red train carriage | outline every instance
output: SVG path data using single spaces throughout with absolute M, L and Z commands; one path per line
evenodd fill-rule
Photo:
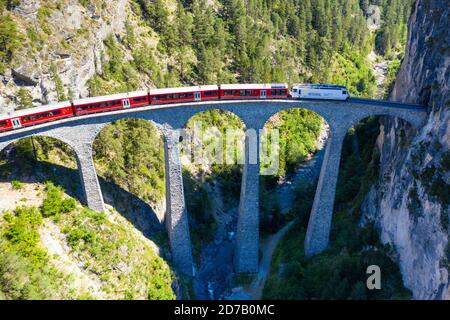
M 219 87 L 216 85 L 206 85 L 204 86 L 198 86 L 175 88 L 158 89 L 154 89 L 150 90 L 150 100 L 152 105 L 175 103 L 189 102 L 209 100 L 219 100 Z
M 72 103 L 68 102 L 59 103 L 16 112 L 11 115 L 0 116 L 0 132 L 19 128 L 23 126 L 28 126 L 38 124 L 63 118 L 73 116 L 131 108 L 146 106 L 150 104 L 155 105 L 163 104 L 226 99 L 261 99 L 288 98 L 288 86 L 285 84 L 226 84 L 221 86 L 213 85 L 197 86 L 176 88 L 158 89 L 154 89 L 149 92 L 142 91 L 76 100 Z
M 34 108 L 17 111 L 11 114 L 0 116 L 0 131 L 4 131 L 21 128 L 22 127 L 30 126 L 73 116 L 72 106 L 71 106 L 70 102 L 63 102 L 61 103 L 52 104 Z
M 128 93 L 105 96 L 89 98 L 80 99 L 73 101 L 75 115 L 80 115 L 101 112 L 123 109 L 139 107 L 144 106 L 149 104 L 148 93 L 144 91 L 138 91 L 136 92 Z
M 267 98 L 271 99 L 282 98 L 288 98 L 288 84 L 225 84 L 220 86 L 220 95 L 221 99 L 263 99 Z

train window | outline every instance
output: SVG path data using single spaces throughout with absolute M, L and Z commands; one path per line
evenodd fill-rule
M 208 92 L 203 92 L 203 95 L 206 96 L 217 96 L 217 92 L 215 91 L 206 91 Z
M 188 93 L 187 92 L 186 97 L 191 98 L 193 97 L 193 93 Z
M 240 93 L 241 96 L 248 96 L 252 95 L 252 91 L 250 90 L 241 90 Z
M 284 90 L 271 90 L 271 95 L 276 96 L 280 96 L 285 94 Z
M 49 115 L 53 116 L 58 115 L 62 113 L 61 110 L 55 110 L 51 112 L 49 112 Z
M 7 122 L 5 121 L 0 121 L 0 127 L 6 126 L 7 124 Z
M 146 100 L 146 97 L 140 97 L 136 98 L 133 98 L 133 102 L 142 102 Z
M 173 99 L 179 99 L 180 98 L 180 94 L 173 94 Z

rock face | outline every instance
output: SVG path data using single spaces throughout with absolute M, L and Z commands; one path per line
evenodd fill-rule
M 450 10 L 449 1 L 433 0 L 417 0 L 414 5 L 414 10 L 409 22 L 408 43 L 404 61 L 398 74 L 391 98 L 398 101 L 424 104 L 429 106 L 429 114 L 427 122 L 418 132 L 414 132 L 407 123 L 399 119 L 383 119 L 377 145 L 381 155 L 380 162 L 380 182 L 374 186 L 366 197 L 363 207 L 363 222 L 370 220 L 375 222 L 381 234 L 382 242 L 391 244 L 396 250 L 405 286 L 411 290 L 415 299 L 449 299 L 449 201 L 450 179 L 449 166 L 450 128 L 449 123 L 450 107 L 450 35 L 448 25 Z
M 76 0 L 67 0 L 61 1 L 56 4 L 46 1 L 34 1 L 22 0 L 12 11 L 13 18 L 25 39 L 23 47 L 12 63 L 12 70 L 8 70 L 5 76 L 0 75 L 0 113 L 12 112 L 18 104 L 17 92 L 19 88 L 26 88 L 31 95 L 34 105 L 56 102 L 58 98 L 56 83 L 60 81 L 63 87 L 64 95 L 67 99 L 72 98 L 84 97 L 89 95 L 86 84 L 101 67 L 101 58 L 104 45 L 103 40 L 110 34 L 120 34 L 124 32 L 127 15 L 128 0 L 119 0 L 109 1 L 97 6 L 90 4 L 85 7 Z

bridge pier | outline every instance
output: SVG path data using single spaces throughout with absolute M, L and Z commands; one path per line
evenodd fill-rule
M 339 166 L 343 141 L 347 132 L 347 126 L 331 129 L 322 165 L 319 179 L 309 220 L 304 246 L 306 256 L 311 256 L 319 253 L 323 251 L 328 247 L 329 241 L 337 181 L 339 172 Z
M 248 129 L 245 138 L 244 164 L 241 188 L 239 211 L 234 262 L 236 272 L 240 273 L 247 272 L 254 273 L 258 271 L 259 241 L 259 161 L 259 135 L 257 130 L 253 129 Z
M 78 169 L 80 174 L 85 199 L 88 207 L 92 210 L 99 212 L 104 212 L 104 202 L 93 159 L 92 150 L 92 145 L 86 144 L 75 148 L 75 153 L 76 153 Z
M 166 189 L 166 209 L 165 222 L 169 238 L 171 249 L 173 262 L 179 271 L 192 277 L 195 273 L 194 262 L 193 263 L 187 208 L 186 209 L 183 185 L 182 171 L 179 142 L 180 142 L 180 131 L 166 128 L 163 129 L 164 139 L 165 169 Z

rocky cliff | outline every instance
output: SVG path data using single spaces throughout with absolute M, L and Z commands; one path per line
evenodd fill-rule
M 86 82 L 101 68 L 102 59 L 103 41 L 108 34 L 119 34 L 124 31 L 128 10 L 128 0 L 102 1 L 89 1 L 67 0 L 63 1 L 29 0 L 21 0 L 19 4 L 11 9 L 11 14 L 21 36 L 22 46 L 4 75 L 0 75 L 0 113 L 12 111 L 19 104 L 18 92 L 20 88 L 25 88 L 30 93 L 33 104 L 37 105 L 57 101 L 59 96 L 60 100 L 65 100 L 71 97 L 87 96 Z
M 395 83 L 391 96 L 392 100 L 424 104 L 428 106 L 429 116 L 423 127 L 417 132 L 401 119 L 381 119 L 381 132 L 377 141 L 377 147 L 381 153 L 380 164 L 380 180 L 370 191 L 366 197 L 363 209 L 363 221 L 373 220 L 380 231 L 382 242 L 391 244 L 396 250 L 405 286 L 412 290 L 414 299 L 449 299 L 449 243 L 450 165 L 450 131 L 449 127 L 450 103 L 450 35 L 448 25 L 450 14 L 450 2 L 446 0 L 417 0 L 414 5 L 413 12 L 409 22 L 408 42 L 405 57 Z

